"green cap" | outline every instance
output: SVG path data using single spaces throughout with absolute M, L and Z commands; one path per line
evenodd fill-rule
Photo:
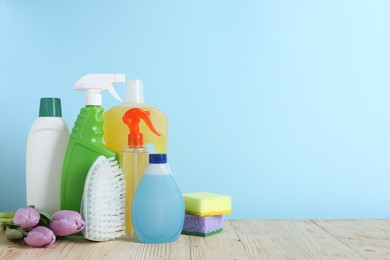
M 61 104 L 61 100 L 58 98 L 41 98 L 40 102 L 40 106 L 39 117 L 62 117 Z

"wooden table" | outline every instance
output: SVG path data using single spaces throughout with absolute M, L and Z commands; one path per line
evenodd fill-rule
M 326 259 L 330 258 L 337 259 L 390 259 L 390 220 L 225 220 L 225 227 L 222 233 L 206 238 L 182 235 L 177 242 L 164 244 L 143 244 L 123 239 L 106 242 L 89 242 L 80 237 L 71 237 L 60 240 L 49 248 L 32 248 L 25 245 L 23 241 L 11 242 L 6 239 L 2 230 L 0 234 L 0 259 L 111 259 L 245 259 Z

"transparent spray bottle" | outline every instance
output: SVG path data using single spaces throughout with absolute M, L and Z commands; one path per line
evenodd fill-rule
M 128 147 L 123 149 L 122 158 L 122 168 L 125 176 L 126 186 L 126 198 L 125 215 L 126 235 L 134 237 L 134 229 L 132 225 L 132 201 L 139 182 L 148 164 L 149 152 L 146 146 L 144 146 L 143 135 L 140 131 L 139 125 L 141 118 L 150 130 L 155 134 L 159 136 L 159 132 L 155 129 L 149 116 L 149 112 L 136 108 L 131 108 L 122 117 L 123 122 L 129 127 L 130 132 L 128 135 Z
M 108 109 L 103 115 L 104 122 L 103 127 L 103 137 L 106 146 L 118 153 L 120 166 L 122 166 L 122 150 L 128 146 L 127 140 L 128 130 L 127 126 L 123 122 L 122 117 L 125 112 L 132 108 L 139 108 L 150 113 L 149 116 L 155 127 L 159 132 L 160 135 L 156 135 L 150 131 L 146 125 L 141 121 L 139 125 L 140 132 L 143 132 L 143 141 L 145 145 L 152 144 L 157 154 L 158 153 L 167 153 L 168 120 L 167 116 L 157 108 L 145 103 L 144 96 L 143 80 L 126 80 L 126 94 L 124 103 Z

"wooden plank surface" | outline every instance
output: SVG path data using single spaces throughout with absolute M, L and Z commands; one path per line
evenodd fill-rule
M 362 257 L 351 249 L 347 247 L 325 231 L 314 224 L 310 220 L 304 221 L 272 220 L 267 221 L 241 221 L 233 222 L 233 227 L 246 249 L 247 255 L 253 258 L 268 259 L 318 259 L 329 258 L 352 259 L 362 259 Z
M 390 220 L 384 221 L 386 220 L 313 220 L 317 225 L 343 243 L 347 247 L 351 248 L 362 256 L 367 259 L 390 259 Z
M 225 226 L 222 233 L 206 238 L 182 235 L 177 242 L 161 244 L 141 244 L 133 240 L 123 239 L 105 242 L 89 242 L 80 237 L 71 237 L 59 240 L 52 246 L 48 248 L 32 248 L 19 241 L 14 242 L 6 240 L 4 233 L 0 230 L 0 259 L 151 259 L 270 259 L 390 259 L 390 220 L 225 220 Z

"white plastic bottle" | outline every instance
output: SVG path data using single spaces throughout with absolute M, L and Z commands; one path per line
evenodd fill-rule
M 69 139 L 69 129 L 62 117 L 61 106 L 61 100 L 58 98 L 41 98 L 39 116 L 35 121 L 32 126 L 29 133 L 26 146 L 26 185 L 27 205 L 33 205 L 46 211 L 52 214 L 60 209 L 60 191 L 62 167 L 66 149 Z

